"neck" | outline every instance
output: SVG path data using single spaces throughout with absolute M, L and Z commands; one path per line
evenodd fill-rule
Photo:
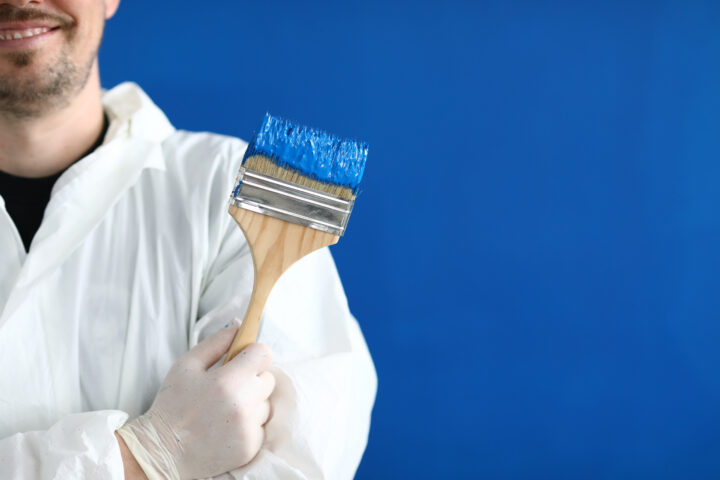
M 39 117 L 19 120 L 5 116 L 0 111 L 0 170 L 16 176 L 36 178 L 53 175 L 65 169 L 91 148 L 101 134 L 103 126 L 103 112 L 97 59 L 92 68 L 88 80 L 82 90 L 66 104 Z

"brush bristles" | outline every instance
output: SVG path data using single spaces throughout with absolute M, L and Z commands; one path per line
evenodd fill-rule
M 331 184 L 349 188 L 356 193 L 364 171 L 368 150 L 366 143 L 337 137 L 324 131 L 304 126 L 266 114 L 261 125 L 248 146 L 245 156 L 260 155 L 270 158 L 279 166 L 326 184 Z
M 310 178 L 295 170 L 278 165 L 275 160 L 259 154 L 255 154 L 248 157 L 243 161 L 243 165 L 246 169 L 284 181 L 339 197 L 345 200 L 352 200 L 356 197 L 351 188 L 346 187 L 335 184 L 321 182 L 315 179 Z

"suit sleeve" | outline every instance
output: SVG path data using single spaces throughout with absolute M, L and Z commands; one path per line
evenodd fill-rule
M 49 430 L 18 433 L 0 440 L 0 478 L 38 480 L 92 479 L 105 480 L 124 480 L 124 471 L 120 451 L 114 433 L 127 419 L 127 414 L 121 411 L 107 410 L 68 415 L 58 420 Z

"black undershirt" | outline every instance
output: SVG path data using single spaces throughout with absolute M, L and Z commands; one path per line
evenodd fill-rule
M 0 192 L 5 202 L 6 209 L 16 226 L 19 232 L 27 252 L 31 242 L 41 223 L 45 208 L 49 200 L 51 191 L 56 181 L 65 170 L 49 177 L 33 178 L 19 177 L 0 171 Z M 109 125 L 108 117 L 104 114 L 103 128 L 97 140 L 78 160 L 88 155 L 102 144 Z

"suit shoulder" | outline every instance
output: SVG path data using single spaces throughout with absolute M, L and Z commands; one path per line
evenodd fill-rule
M 225 172 L 229 169 L 238 169 L 248 143 L 238 138 L 209 132 L 193 132 L 178 130 L 168 137 L 163 143 L 163 151 L 167 167 L 171 169 L 178 168 L 187 173 L 201 173 L 210 174 L 218 169 Z

